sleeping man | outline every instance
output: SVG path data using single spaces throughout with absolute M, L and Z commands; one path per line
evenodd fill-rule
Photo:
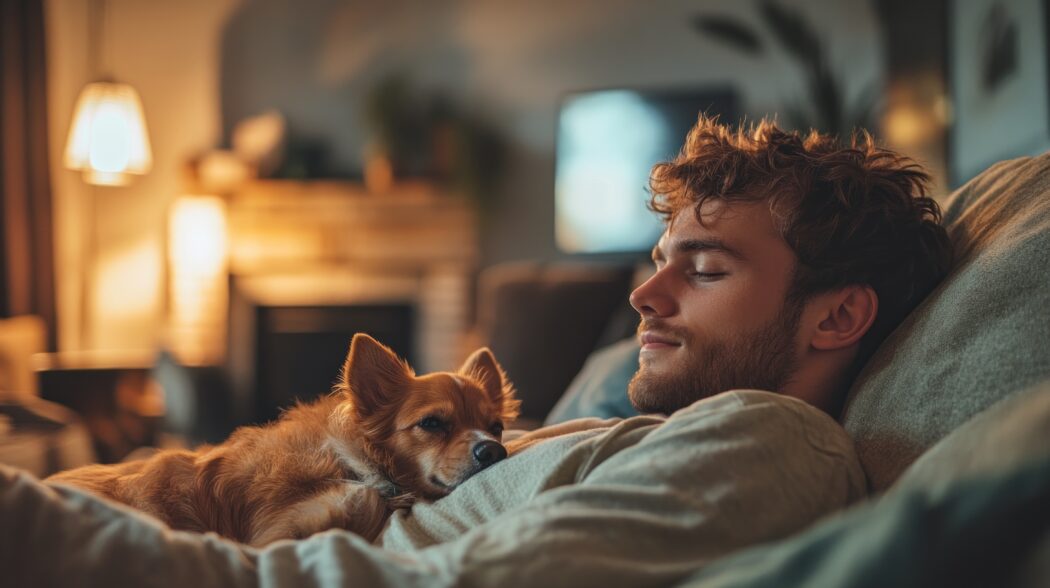
M 701 117 L 676 160 L 655 166 L 651 178 L 651 208 L 665 219 L 667 229 L 652 252 L 656 272 L 630 296 L 639 316 L 640 363 L 627 393 L 643 416 L 611 421 L 584 420 L 539 430 L 514 441 L 518 453 L 470 479 L 445 499 L 395 513 L 374 545 L 337 529 L 299 541 L 281 541 L 257 551 L 217 537 L 172 531 L 152 519 L 70 489 L 46 487 L 23 473 L 0 467 L 0 565 L 6 586 L 78 585 L 235 586 L 271 585 L 450 586 L 666 585 L 681 581 L 710 562 L 743 547 L 785 538 L 865 495 L 866 483 L 847 436 L 835 420 L 853 376 L 878 344 L 947 272 L 952 253 L 935 203 L 924 195 L 927 176 L 908 159 L 875 146 L 866 135 L 847 146 L 819 134 L 788 133 L 765 121 L 739 133 Z

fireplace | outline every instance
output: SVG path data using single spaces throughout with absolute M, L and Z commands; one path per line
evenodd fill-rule
M 243 296 L 234 296 L 231 303 L 247 305 L 231 312 L 231 333 L 239 333 L 240 346 L 230 349 L 230 363 L 245 367 L 230 380 L 238 422 L 257 424 L 275 419 L 282 409 L 292 406 L 298 401 L 309 401 L 329 392 L 340 374 L 351 339 L 356 332 L 367 332 L 390 347 L 400 356 L 414 364 L 414 305 L 407 303 L 374 303 L 350 305 L 274 306 L 256 303 Z
M 178 333 L 190 342 L 218 342 L 195 347 L 222 350 L 209 363 L 224 365 L 231 387 L 234 413 L 238 423 L 261 422 L 277 416 L 283 407 L 328 392 L 339 375 L 353 333 L 367 332 L 408 360 L 420 373 L 453 368 L 463 359 L 465 338 L 472 319 L 473 284 L 477 255 L 474 209 L 464 200 L 424 183 L 396 185 L 389 193 L 375 194 L 352 182 L 271 180 L 247 182 L 225 198 L 228 251 L 228 279 L 210 290 L 229 300 L 213 317 L 184 322 Z

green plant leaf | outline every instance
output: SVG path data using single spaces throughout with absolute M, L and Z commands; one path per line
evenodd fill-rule
M 764 0 L 759 4 L 760 13 L 766 23 L 778 40 L 791 55 L 808 67 L 820 60 L 822 53 L 820 39 L 814 30 L 808 25 L 799 12 L 785 8 L 772 0 Z
M 841 136 L 842 131 L 848 131 L 845 127 L 848 123 L 844 124 L 843 114 L 843 97 L 840 89 L 841 85 L 829 68 L 822 64 L 817 66 L 810 79 L 810 90 L 812 103 L 819 114 L 820 122 L 819 130 Z
M 692 19 L 693 27 L 700 33 L 706 35 L 746 53 L 754 56 L 762 53 L 764 48 L 761 40 L 754 30 L 741 22 L 726 16 L 714 15 L 699 15 Z
M 818 31 L 805 19 L 800 11 L 786 7 L 776 0 L 757 0 L 761 19 L 776 41 L 801 68 L 805 82 L 802 98 L 789 102 L 781 110 L 786 125 L 800 131 L 814 130 L 844 138 L 857 127 L 871 129 L 875 123 L 875 104 L 881 98 L 870 84 L 854 104 L 847 106 L 843 79 L 832 71 Z M 693 27 L 699 32 L 712 37 L 743 52 L 754 55 L 764 51 L 763 42 L 755 29 L 736 19 L 719 15 L 700 15 L 692 19 Z

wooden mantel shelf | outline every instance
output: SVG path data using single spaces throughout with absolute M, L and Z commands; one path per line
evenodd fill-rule
M 367 268 L 386 267 L 403 271 L 419 270 L 436 263 L 475 264 L 477 259 L 476 217 L 472 206 L 462 198 L 445 193 L 433 185 L 421 182 L 396 184 L 390 192 L 381 194 L 370 193 L 356 182 L 269 180 L 248 183 L 231 195 L 228 204 L 231 242 L 230 257 L 231 269 L 234 274 L 266 272 L 298 271 L 311 266 L 350 266 Z

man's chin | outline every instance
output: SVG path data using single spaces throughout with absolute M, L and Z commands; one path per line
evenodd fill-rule
M 657 371 L 643 367 L 637 372 L 628 385 L 628 397 L 633 407 L 641 414 L 661 414 L 668 415 L 693 403 L 700 397 L 686 392 L 695 392 L 691 386 L 685 386 L 674 378 Z

